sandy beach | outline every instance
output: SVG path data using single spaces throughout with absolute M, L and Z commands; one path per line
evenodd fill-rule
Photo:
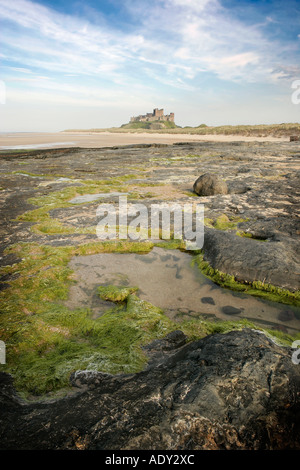
M 254 137 L 227 135 L 203 135 L 181 134 L 138 133 L 123 133 L 99 132 L 95 133 L 89 132 L 76 133 L 70 132 L 59 132 L 57 133 L 4 133 L 0 135 L 0 150 L 7 150 L 33 148 L 65 148 L 69 147 L 96 148 L 146 143 L 159 143 L 172 144 L 178 142 L 190 142 L 209 141 L 220 142 L 241 141 L 280 142 L 289 141 L 289 137 Z

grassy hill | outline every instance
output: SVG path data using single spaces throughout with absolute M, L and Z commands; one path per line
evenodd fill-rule
M 103 129 L 90 129 L 86 130 L 78 129 L 70 129 L 63 132 L 101 132 L 124 133 L 129 132 L 142 133 L 140 132 L 155 133 L 182 134 L 211 135 L 231 135 L 263 137 L 271 136 L 276 137 L 287 137 L 293 135 L 300 135 L 300 123 L 294 123 L 271 124 L 249 125 L 237 125 L 209 126 L 202 124 L 196 127 L 182 127 L 178 126 L 174 123 L 167 121 L 156 121 L 152 122 L 137 122 L 124 124 L 120 127 L 107 128 Z
M 123 129 L 148 129 L 152 130 L 167 129 L 173 129 L 177 128 L 176 124 L 174 122 L 168 121 L 152 121 L 150 122 L 132 122 L 125 124 L 124 124 L 120 127 Z

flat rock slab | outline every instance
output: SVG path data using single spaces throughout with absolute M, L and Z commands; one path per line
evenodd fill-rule
M 108 198 L 122 196 L 129 194 L 127 193 L 115 192 L 111 192 L 109 193 L 87 194 L 86 195 L 78 196 L 74 198 L 69 201 L 70 204 L 83 204 L 83 203 L 96 201 L 103 198 L 103 199 Z
M 258 280 L 280 287 L 288 289 L 292 291 L 299 290 L 300 284 L 300 267 L 298 255 L 298 243 L 279 241 L 260 241 L 246 238 L 242 238 L 231 232 L 219 231 L 207 228 L 205 231 L 204 242 L 204 259 L 210 263 L 213 267 L 221 271 L 234 275 L 237 280 L 252 282 Z

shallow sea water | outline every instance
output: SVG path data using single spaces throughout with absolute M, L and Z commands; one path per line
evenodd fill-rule
M 71 146 L 75 145 L 75 142 L 52 142 L 50 143 L 46 143 L 22 145 L 4 146 L 0 146 L 0 150 L 14 150 L 31 149 L 50 148 L 60 146 L 65 146 L 69 145 Z
M 149 253 L 145 254 L 125 253 L 106 253 L 74 257 L 68 265 L 74 270 L 77 282 L 70 289 L 69 298 L 66 304 L 71 308 L 90 308 L 94 319 L 101 315 L 114 304 L 110 302 L 101 300 L 98 295 L 97 290 L 99 285 L 135 286 L 139 288 L 137 295 L 141 298 L 164 310 L 166 315 L 177 321 L 191 317 L 203 316 L 208 319 L 216 317 L 222 320 L 230 320 L 246 318 L 261 326 L 280 329 L 292 334 L 300 330 L 300 308 L 268 301 L 242 293 L 238 293 L 218 286 L 203 275 L 197 266 L 191 266 L 193 255 L 177 250 L 170 250 L 156 247 Z

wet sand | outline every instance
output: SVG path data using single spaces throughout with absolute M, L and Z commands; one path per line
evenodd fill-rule
M 27 148 L 66 148 L 70 147 L 93 148 L 109 147 L 122 145 L 162 143 L 165 144 L 172 144 L 178 142 L 193 142 L 206 141 L 223 142 L 240 141 L 251 142 L 255 141 L 268 142 L 282 142 L 289 141 L 288 137 L 252 137 L 229 135 L 202 135 L 182 134 L 136 133 L 117 133 L 107 132 L 95 133 L 85 132 L 81 133 L 71 132 L 60 132 L 56 133 L 4 133 L 0 135 L 0 150 L 26 149 Z

